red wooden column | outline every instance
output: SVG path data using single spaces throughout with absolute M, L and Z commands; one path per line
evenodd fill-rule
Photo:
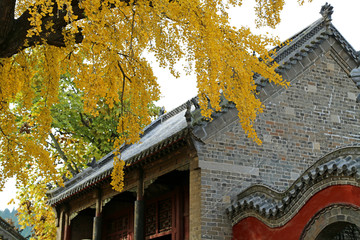
M 188 184 L 184 186 L 183 195 L 183 218 L 182 216 L 183 224 L 183 234 L 182 239 L 185 240 L 189 240 L 189 183 L 186 183 Z
M 178 240 L 184 240 L 184 196 L 185 190 L 184 192 L 183 186 L 182 186 L 177 189 L 176 194 L 175 203 L 173 207 L 172 215 L 173 229 L 173 239 Z
M 144 240 L 145 238 L 144 227 L 145 229 L 144 204 L 143 196 L 144 194 L 144 184 L 143 169 L 140 168 L 138 174 L 137 196 L 135 203 L 134 220 L 134 239 L 137 240 Z
M 93 222 L 93 240 L 101 240 L 101 236 L 102 220 L 102 196 L 100 187 L 97 191 L 96 196 L 96 209 L 95 216 Z

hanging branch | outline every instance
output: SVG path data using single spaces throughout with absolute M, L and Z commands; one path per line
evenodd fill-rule
M 69 171 L 73 173 L 79 173 L 79 170 L 76 165 L 73 161 L 70 161 L 75 167 L 75 170 L 69 162 L 69 159 L 67 157 L 61 148 L 55 136 L 50 131 L 50 136 L 53 142 L 54 142 L 55 148 L 59 154 L 62 159 L 63 159 L 67 166 Z

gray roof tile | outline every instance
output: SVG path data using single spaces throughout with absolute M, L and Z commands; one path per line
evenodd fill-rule
M 0 239 L 17 240 L 25 240 L 26 238 L 22 236 L 19 232 L 15 230 L 15 228 L 2 218 L 0 216 Z
M 186 111 L 186 102 L 168 113 L 161 116 L 146 127 L 139 143 L 134 144 L 127 146 L 122 146 L 121 155 L 121 159 L 125 161 L 127 167 L 130 167 L 143 158 L 169 144 L 183 137 L 187 131 L 187 123 L 184 116 Z M 48 191 L 49 204 L 55 204 L 68 198 L 76 193 L 85 189 L 110 176 L 113 168 L 113 160 L 115 156 L 113 151 L 98 161 L 98 164 L 93 167 L 90 167 L 78 174 L 73 178 L 65 183 L 65 187 L 61 187 Z

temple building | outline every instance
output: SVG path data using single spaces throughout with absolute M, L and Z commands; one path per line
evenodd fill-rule
M 126 162 L 123 193 L 115 192 L 110 185 L 113 159 L 119 157 L 110 153 L 65 183 L 65 187 L 53 189 L 48 192 L 49 200 L 57 216 L 57 240 L 99 239 L 214 240 L 247 239 L 360 239 L 360 121 L 359 96 L 360 80 L 359 55 L 334 26 L 331 21 L 332 7 L 327 4 L 321 8 L 321 18 L 289 39 L 291 43 L 277 48 L 276 60 L 280 65 L 277 70 L 291 85 L 287 88 L 276 86 L 260 76 L 254 75 L 259 98 L 265 106 L 264 112 L 257 117 L 255 129 L 263 143 L 258 145 L 248 138 L 241 127 L 234 104 L 223 99 L 221 111 L 213 113 L 213 122 L 204 121 L 195 98 L 167 113 L 160 116 L 146 128 L 139 144 L 121 147 L 121 158 Z

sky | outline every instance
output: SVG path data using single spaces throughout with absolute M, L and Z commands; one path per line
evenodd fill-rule
M 325 1 L 319 0 L 315 0 L 311 3 L 306 3 L 302 6 L 298 5 L 297 0 L 286 0 L 286 4 L 281 16 L 281 22 L 275 30 L 267 28 L 256 29 L 254 22 L 255 17 L 253 9 L 253 4 L 254 0 L 243 0 L 243 6 L 239 8 L 234 8 L 229 11 L 229 15 L 231 19 L 231 23 L 235 26 L 247 26 L 251 28 L 253 32 L 262 34 L 268 32 L 273 35 L 278 37 L 283 41 L 294 35 L 321 17 L 320 12 L 321 6 L 325 4 Z M 196 87 L 196 80 L 194 76 L 182 75 L 178 80 L 171 76 L 170 72 L 165 69 L 159 67 L 154 60 L 152 65 L 161 87 L 162 99 L 156 103 L 159 106 L 165 106 L 166 110 L 169 111 L 195 96 L 197 92 Z M 332 16 L 332 22 L 337 29 L 352 46 L 358 51 L 360 50 L 360 0 L 327 0 L 334 8 L 334 12 Z M 7 183 L 3 192 L 0 192 L 0 210 L 14 207 L 6 205 L 15 195 L 14 181 L 12 180 Z
M 231 19 L 231 23 L 235 26 L 248 26 L 254 33 L 263 34 L 267 32 L 274 36 L 278 36 L 281 41 L 284 41 L 302 30 L 320 18 L 320 8 L 327 2 L 322 0 L 314 0 L 310 3 L 306 3 L 300 7 L 296 0 L 285 0 L 286 4 L 281 15 L 281 23 L 277 26 L 275 30 L 270 28 L 264 28 L 256 29 L 254 24 L 255 16 L 253 9 L 254 5 L 254 0 L 243 0 L 243 6 L 229 10 L 229 15 Z M 195 76 L 186 76 L 185 74 L 178 79 L 172 77 L 169 71 L 159 68 L 154 62 L 153 66 L 155 74 L 158 78 L 160 84 L 163 97 L 157 104 L 160 106 L 165 106 L 166 110 L 168 111 L 185 102 L 197 94 L 196 84 L 196 80 Z M 334 8 L 334 12 L 332 16 L 334 26 L 358 52 L 360 49 L 360 0 L 327 0 Z

